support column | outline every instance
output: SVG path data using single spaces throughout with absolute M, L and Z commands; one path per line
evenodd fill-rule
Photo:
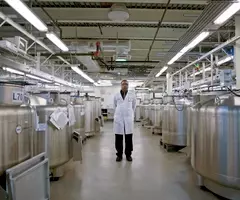
M 238 39 L 236 42 L 234 54 L 234 64 L 236 72 L 236 89 L 240 89 L 240 42 Z M 236 15 L 238 16 L 235 16 L 235 35 L 238 36 L 240 35 L 240 16 Z
M 168 95 L 172 94 L 172 75 L 171 77 L 170 73 L 167 73 L 166 77 L 167 83 L 167 90 L 166 91 Z
M 41 65 L 41 53 L 39 52 L 37 52 L 37 62 L 36 69 L 40 71 Z

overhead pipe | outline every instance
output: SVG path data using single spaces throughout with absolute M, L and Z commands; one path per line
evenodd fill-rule
M 196 64 L 202 60 L 206 58 L 212 54 L 220 50 L 226 46 L 240 39 L 240 36 L 236 36 L 232 38 L 223 43 L 215 48 L 204 55 L 202 56 L 198 59 L 192 62 L 186 66 L 176 72 L 171 75 L 172 76 L 173 76 L 185 70 L 195 64 Z
M 54 51 L 53 51 L 41 41 L 34 36 L 28 32 L 17 23 L 12 20 L 4 14 L 1 11 L 0 14 L 0 18 L 1 18 L 15 28 L 29 38 L 41 46 L 52 54 L 55 54 Z M 41 71 L 36 71 L 36 69 L 32 68 L 31 71 L 31 73 L 40 77 L 45 78 L 49 75 L 49 80 L 53 79 L 52 78 L 52 76 Z M 62 83 L 68 85 L 68 82 L 64 80 L 57 77 L 54 77 L 55 81 L 58 82 L 64 82 Z M 70 66 L 72 65 L 66 61 L 66 60 L 61 57 L 58 58 L 62 60 L 62 61 L 66 63 Z M 30 71 L 27 68 L 27 71 L 25 68 L 21 69 L 25 72 Z M 11 62 L 10 60 L 9 62 Z M 12 62 L 11 64 L 13 64 Z
M 146 60 L 149 60 L 149 57 L 154 43 L 158 34 L 159 30 L 161 26 L 167 10 L 171 0 L 168 0 L 168 1 L 165 8 L 161 18 L 158 24 L 158 26 L 155 34 L 151 44 L 147 55 Z
M 35 42 L 41 46 L 52 54 L 54 54 L 54 52 L 41 41 L 34 36 L 28 32 L 17 23 L 15 22 L 11 19 L 1 12 L 0 13 L 0 18 L 2 18 L 4 20 L 19 31 Z

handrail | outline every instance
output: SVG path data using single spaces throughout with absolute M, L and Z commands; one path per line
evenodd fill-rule
M 240 39 L 240 36 L 236 36 L 232 38 L 223 43 L 210 51 L 209 52 L 202 56 L 198 59 L 192 62 L 186 66 L 176 72 L 171 75 L 172 76 L 173 76 L 185 70 L 195 64 L 207 57 L 212 54 L 218 51 L 229 44 L 230 44 Z

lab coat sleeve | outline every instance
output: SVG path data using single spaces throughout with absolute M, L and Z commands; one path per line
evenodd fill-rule
M 133 111 L 135 111 L 136 107 L 136 96 L 134 95 L 132 106 Z

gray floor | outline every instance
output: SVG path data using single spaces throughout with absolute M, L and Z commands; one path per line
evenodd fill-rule
M 133 163 L 129 163 L 124 160 L 120 163 L 115 163 L 114 136 L 112 133 L 112 123 L 107 123 L 104 128 L 104 133 L 100 136 L 89 139 L 84 147 L 84 159 L 82 164 L 76 163 L 69 167 L 64 177 L 57 182 L 51 183 L 51 200 L 148 200 L 214 200 L 218 199 L 208 192 L 202 191 L 193 184 L 192 177 L 192 170 L 184 155 L 180 153 L 168 153 L 159 147 L 159 136 L 153 135 L 139 125 L 136 125 L 134 139 L 134 144 Z

